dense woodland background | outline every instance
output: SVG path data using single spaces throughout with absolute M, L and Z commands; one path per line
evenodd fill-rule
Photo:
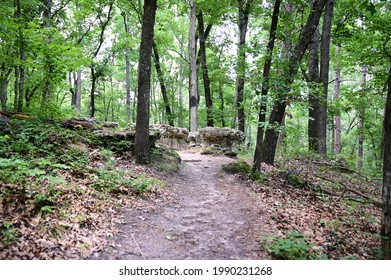
M 164 123 L 196 131 L 200 127 L 212 126 L 237 128 L 246 134 L 246 142 L 241 152 L 254 158 L 253 169 L 260 171 L 262 162 L 274 165 L 276 156 L 321 155 L 335 161 L 343 161 L 348 167 L 373 178 L 381 178 L 383 174 L 383 154 L 387 159 L 388 140 L 386 99 L 391 87 L 391 3 L 386 0 L 348 0 L 342 1 L 322 0 L 260 1 L 252 0 L 186 1 L 76 0 L 3 0 L 0 12 L 0 95 L 2 111 L 26 113 L 43 119 L 68 119 L 72 117 L 88 117 L 100 120 L 117 122 L 122 126 L 137 122 L 135 149 L 140 161 L 149 152 L 144 140 L 137 140 L 138 135 L 146 134 L 150 123 Z M 390 237 L 390 219 L 389 212 L 390 194 L 387 176 L 384 176 L 383 205 L 384 209 L 383 234 Z M 390 243 L 385 239 L 385 257 L 390 259 Z

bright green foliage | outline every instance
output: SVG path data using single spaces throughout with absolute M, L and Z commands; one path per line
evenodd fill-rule
M 275 236 L 267 237 L 265 241 L 265 247 L 275 259 L 282 260 L 304 260 L 325 259 L 328 257 L 322 255 L 314 249 L 314 244 L 306 240 L 305 236 L 299 233 L 295 232 L 291 232 L 288 237 L 283 237 Z
M 159 179 L 151 178 L 140 177 L 132 181 L 132 186 L 134 190 L 133 191 L 137 194 L 144 194 L 148 192 L 155 192 L 159 190 L 163 185 L 161 184 L 163 183 L 158 180 Z
M 22 111 L 52 119 L 67 118 L 78 114 L 71 103 L 72 97 L 71 91 L 76 92 L 76 71 L 81 69 L 81 116 L 88 116 L 90 112 L 91 68 L 95 71 L 96 82 L 95 97 L 96 118 L 126 124 L 125 69 L 125 50 L 129 51 L 130 73 L 130 94 L 131 122 L 135 121 L 135 98 L 137 90 L 137 77 L 138 49 L 140 41 L 142 1 L 116 0 L 110 20 L 103 35 L 103 44 L 97 53 L 102 29 L 111 1 L 80 0 L 76 1 L 53 1 L 51 24 L 49 28 L 44 26 L 43 12 L 45 8 L 41 1 L 20 0 L 23 13 L 20 19 L 16 18 L 14 1 L 7 0 L 2 3 L 0 14 L 0 84 L 7 84 L 0 94 L 3 101 L 3 109 L 13 110 L 17 104 L 16 87 L 18 80 L 14 67 L 23 66 L 25 71 L 24 97 Z M 335 116 L 339 111 L 342 121 L 342 156 L 348 160 L 350 167 L 354 168 L 357 162 L 357 138 L 361 132 L 364 136 L 364 172 L 378 177 L 381 170 L 381 159 L 382 127 L 385 85 L 390 52 L 390 4 L 386 1 L 353 0 L 336 2 L 332 32 L 331 63 L 328 105 L 328 144 L 329 156 L 334 157 L 332 150 L 332 132 L 335 127 Z M 244 105 L 247 122 L 246 132 L 250 150 L 254 150 L 254 138 L 259 124 L 257 116 L 259 110 L 262 69 L 265 59 L 271 55 L 273 61 L 269 80 L 270 90 L 266 99 L 268 114 L 273 103 L 278 96 L 287 100 L 288 104 L 284 127 L 275 127 L 284 133 L 277 150 L 280 155 L 301 154 L 307 150 L 308 97 L 309 89 L 306 81 L 307 59 L 303 59 L 301 69 L 289 94 L 284 92 L 284 73 L 287 67 L 284 46 L 296 44 L 298 32 L 308 12 L 303 1 L 293 7 L 291 15 L 282 10 L 276 36 L 276 46 L 273 54 L 265 53 L 273 1 L 254 2 L 250 15 L 248 42 L 246 46 L 247 58 L 246 84 L 244 92 Z M 197 1 L 198 9 L 203 11 L 205 24 L 213 24 L 206 43 L 206 53 L 212 93 L 214 122 L 217 126 L 235 127 L 235 83 L 237 35 L 237 1 Z M 188 127 L 188 4 L 176 1 L 159 1 L 156 22 L 155 41 L 159 54 L 175 125 Z M 162 98 L 155 68 L 152 66 L 151 123 L 167 122 Z M 200 128 L 206 124 L 206 109 L 201 78 L 198 80 L 199 94 L 198 112 Z M 341 98 L 337 101 L 333 96 L 334 79 L 337 66 L 341 67 Z M 23 137 L 12 143 L 14 150 L 36 152 Z M 361 68 L 364 64 L 368 67 L 368 81 L 364 91 L 361 83 Z M 358 114 L 365 107 L 365 124 L 362 132 L 358 128 Z M 131 146 L 124 142 L 108 148 L 117 151 Z M 44 88 L 49 80 L 50 96 L 43 99 Z M 72 161 L 72 157 L 53 163 L 63 164 Z M 20 47 L 24 47 L 25 59 L 20 59 Z M 125 32 L 124 19 L 130 27 L 129 32 Z M 84 162 L 78 162 L 78 166 L 82 167 Z M 337 45 L 341 51 L 336 53 Z

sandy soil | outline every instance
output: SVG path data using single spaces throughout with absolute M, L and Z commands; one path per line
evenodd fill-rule
M 133 208 L 125 209 L 123 214 L 124 222 L 118 235 L 113 237 L 110 247 L 94 257 L 98 259 L 159 259 L 163 260 L 176 259 L 180 260 L 194 259 L 268 259 L 267 253 L 260 249 L 258 238 L 268 232 L 264 222 L 265 218 L 262 209 L 265 209 L 261 201 L 255 199 L 255 194 L 245 182 L 232 175 L 228 175 L 221 170 L 222 165 L 234 160 L 224 156 L 211 156 L 201 155 L 196 151 L 179 152 L 185 166 L 179 175 L 164 178 L 170 187 L 171 200 L 152 211 L 146 211 L 141 208 L 137 209 Z

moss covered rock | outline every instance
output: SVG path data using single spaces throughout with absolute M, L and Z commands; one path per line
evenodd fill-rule
M 251 174 L 251 168 L 249 164 L 248 164 L 243 160 L 238 160 L 233 162 L 222 166 L 222 169 L 226 172 L 232 174 L 236 174 L 247 175 Z

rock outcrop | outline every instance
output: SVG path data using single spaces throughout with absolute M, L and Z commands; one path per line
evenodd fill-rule
M 160 147 L 175 150 L 184 150 L 190 147 L 202 147 L 201 154 L 223 154 L 229 156 L 235 157 L 237 153 L 237 149 L 239 144 L 243 143 L 245 136 L 241 131 L 233 129 L 227 128 L 208 127 L 200 129 L 197 133 L 189 133 L 188 129 L 175 127 L 164 124 L 152 124 L 149 129 L 150 141 L 151 147 Z M 136 127 L 135 124 L 129 125 L 123 129 L 118 129 L 116 123 L 99 122 L 91 119 L 74 119 L 63 122 L 63 125 L 72 129 L 91 129 L 98 139 L 106 146 L 110 147 L 114 145 L 118 145 L 127 149 L 132 149 L 134 144 Z
M 157 131 L 160 133 L 160 137 L 157 141 L 156 144 L 163 147 L 174 150 L 182 150 L 187 149 L 188 145 L 188 138 L 189 132 L 187 129 L 183 128 L 173 127 L 169 125 L 165 125 L 164 124 L 160 125 L 151 125 L 149 129 Z
M 234 129 L 226 128 L 207 127 L 199 130 L 200 137 L 202 145 L 202 154 L 224 154 L 228 156 L 236 156 L 237 152 L 237 148 L 239 144 L 243 143 L 245 137 L 244 133 L 238 130 Z

